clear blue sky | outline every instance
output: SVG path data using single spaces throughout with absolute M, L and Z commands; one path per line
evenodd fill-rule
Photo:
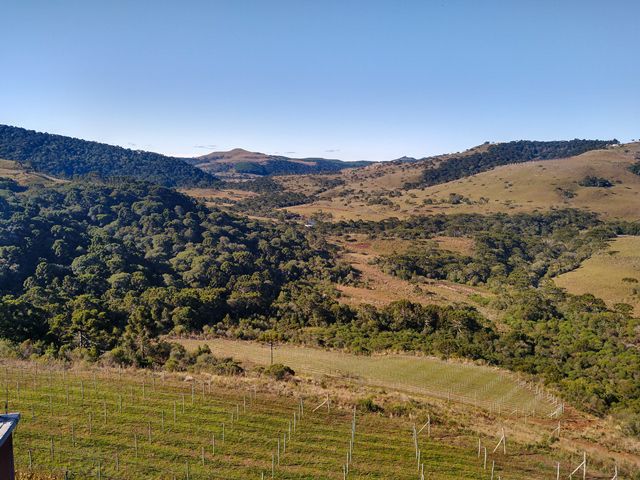
M 503 0 L 363 1 L 337 0 L 186 1 L 0 0 L 0 123 L 179 155 L 193 155 L 236 147 L 287 155 L 384 160 L 406 155 L 416 156 L 460 150 L 487 140 L 598 138 L 640 138 L 640 5 L 638 1 Z

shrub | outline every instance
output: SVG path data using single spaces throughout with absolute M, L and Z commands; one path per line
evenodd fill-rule
M 639 414 L 628 409 L 616 413 L 615 416 L 618 421 L 619 422 L 624 433 L 633 437 L 640 438 L 640 414 Z
M 0 339 L 0 358 L 18 358 L 18 353 L 16 347 L 13 343 L 8 340 L 4 339 Z
M 378 413 L 382 412 L 384 409 L 379 405 L 375 403 L 373 397 L 368 397 L 360 400 L 356 403 L 359 409 L 365 411 L 365 412 Z
M 295 375 L 295 371 L 286 365 L 277 363 L 270 366 L 264 369 L 263 373 L 268 376 L 273 378 L 279 381 L 289 380 Z
M 613 186 L 613 183 L 609 180 L 605 178 L 594 176 L 587 176 L 577 183 L 581 186 L 588 187 L 598 187 L 609 188 Z
M 229 357 L 222 358 L 218 358 L 213 355 L 209 346 L 205 345 L 200 346 L 193 352 L 189 352 L 180 344 L 174 343 L 171 348 L 171 352 L 169 357 L 164 366 L 167 371 L 176 371 L 209 372 L 218 375 L 231 376 L 235 376 L 244 374 L 244 370 L 240 363 Z
M 245 371 L 241 364 L 232 358 L 215 359 L 214 357 L 211 357 L 214 361 L 208 363 L 204 370 L 208 370 L 215 374 L 219 375 L 230 376 L 239 376 L 243 375 Z

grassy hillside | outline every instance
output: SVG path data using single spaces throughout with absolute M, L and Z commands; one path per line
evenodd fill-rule
M 419 178 L 420 168 L 415 164 L 405 164 L 369 167 L 340 175 L 341 185 L 319 194 L 317 200 L 311 203 L 287 208 L 287 210 L 307 216 L 320 212 L 334 219 L 360 219 L 379 220 L 392 217 L 406 218 L 412 215 L 427 215 L 439 213 L 464 213 L 525 212 L 567 207 L 586 209 L 600 214 L 603 218 L 636 220 L 640 217 L 636 206 L 640 197 L 640 177 L 630 171 L 629 167 L 637 162 L 636 157 L 640 151 L 640 143 L 632 143 L 601 150 L 595 150 L 566 159 L 538 161 L 503 166 L 465 178 L 433 186 L 403 190 L 401 185 Z M 613 186 L 609 188 L 579 185 L 589 175 L 610 180 Z M 294 190 L 293 182 L 284 185 Z
M 67 179 L 83 177 L 92 177 L 106 179 L 125 177 L 154 182 L 166 186 L 209 186 L 216 183 L 215 177 L 189 164 L 183 158 L 169 157 L 156 153 L 130 149 L 58 135 L 43 133 L 0 124 L 0 157 L 18 162 L 40 173 Z
M 423 193 L 435 203 L 428 206 L 435 211 L 489 212 L 496 211 L 530 211 L 537 209 L 564 208 L 568 207 L 585 209 L 601 214 L 603 218 L 637 220 L 640 216 L 636 207 L 640 193 L 640 177 L 629 171 L 629 166 L 635 162 L 635 156 L 640 149 L 640 143 L 610 149 L 594 151 L 566 159 L 506 166 L 465 179 L 428 188 Z M 613 186 L 609 188 L 579 185 L 587 176 L 596 176 L 610 180 Z M 456 193 L 470 200 L 453 204 L 448 200 Z
M 634 308 L 636 315 L 640 315 L 640 262 L 640 237 L 632 236 L 623 236 L 611 241 L 607 248 L 587 260 L 577 269 L 555 278 L 555 283 L 559 286 L 567 289 L 570 293 L 579 294 L 590 293 L 605 300 L 611 306 L 617 303 L 627 303 Z
M 617 140 L 582 140 L 576 139 L 568 141 L 514 141 L 489 145 L 485 151 L 450 158 L 435 165 L 427 160 L 421 179 L 415 186 L 431 186 L 476 174 L 503 165 L 516 164 L 536 160 L 540 161 L 575 156 L 596 149 L 603 149 L 619 143 Z
M 280 345 L 275 349 L 274 362 L 294 366 L 297 372 L 317 377 L 330 376 L 348 378 L 358 383 L 426 396 L 430 396 L 482 407 L 509 410 L 517 409 L 530 415 L 545 416 L 557 409 L 557 404 L 521 385 L 515 377 L 497 369 L 461 363 L 443 361 L 432 357 L 401 355 L 362 356 L 313 348 L 288 345 Z M 201 340 L 175 339 L 190 350 L 195 350 L 198 346 L 206 344 L 219 355 L 230 356 L 249 364 L 268 366 L 270 359 L 270 346 L 257 343 L 221 339 Z

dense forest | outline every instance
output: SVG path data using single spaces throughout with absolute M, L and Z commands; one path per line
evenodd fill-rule
M 546 214 L 495 215 L 483 216 L 474 214 L 445 216 L 440 217 L 439 228 L 431 235 L 444 234 L 472 238 L 474 242 L 474 253 L 470 256 L 447 251 L 435 247 L 409 250 L 403 253 L 384 256 L 378 260 L 383 270 L 405 279 L 420 277 L 442 279 L 473 285 L 486 284 L 497 287 L 505 284 L 537 287 L 541 281 L 577 268 L 581 262 L 605 246 L 607 241 L 623 230 L 620 226 L 600 224 L 594 214 L 573 210 L 561 210 Z M 402 231 L 406 238 L 411 230 L 405 227 Z M 417 233 L 424 236 L 425 229 L 419 226 Z
M 210 186 L 216 184 L 216 178 L 191 165 L 182 158 L 170 157 L 155 153 L 130 149 L 58 135 L 37 132 L 15 127 L 0 125 L 0 159 L 14 160 L 38 172 L 66 179 L 89 177 L 108 179 L 124 177 L 154 182 L 161 185 L 185 187 L 194 186 Z
M 432 167 L 424 169 L 421 181 L 407 184 L 405 188 L 412 188 L 436 185 L 486 171 L 498 166 L 537 160 L 547 160 L 575 156 L 591 150 L 600 149 L 612 144 L 617 144 L 618 140 L 581 140 L 577 139 L 569 141 L 515 141 L 490 145 L 485 152 L 481 152 L 451 156 Z
M 566 397 L 596 414 L 615 413 L 630 433 L 640 435 L 640 322 L 625 303 L 609 308 L 593 295 L 571 296 L 550 283 L 549 277 L 573 268 L 617 233 L 640 233 L 638 224 L 604 224 L 594 214 L 573 210 L 531 214 L 464 215 L 417 217 L 402 221 L 322 223 L 312 230 L 289 222 L 261 222 L 213 209 L 171 189 L 145 182 L 70 183 L 48 187 L 22 187 L 10 180 L 0 180 L 0 327 L 1 349 L 21 356 L 44 355 L 73 361 L 79 359 L 145 367 L 179 369 L 195 361 L 182 348 L 163 341 L 163 335 L 192 333 L 248 339 L 274 339 L 343 349 L 363 354 L 379 351 L 411 351 L 447 357 L 463 357 L 536 375 L 560 389 Z M 330 235 L 350 232 L 412 239 L 443 235 L 472 237 L 476 245 L 472 254 L 466 256 L 429 247 L 381 257 L 380 266 L 388 272 L 415 281 L 429 277 L 487 286 L 495 296 L 475 299 L 478 304 L 422 305 L 400 299 L 384 307 L 346 305 L 340 302 L 336 283 L 358 283 L 358 273 L 337 259 L 336 250 L 323 239 Z M 231 360 L 213 362 L 217 372 L 240 373 L 242 368 Z M 501 314 L 500 325 L 482 315 L 476 307 L 489 304 Z
M 391 235 L 406 239 L 427 239 L 438 235 L 457 236 L 470 235 L 486 231 L 500 231 L 506 234 L 519 235 L 535 235 L 546 236 L 554 231 L 564 228 L 571 228 L 582 230 L 604 224 L 595 213 L 574 209 L 565 209 L 539 213 L 518 213 L 514 214 L 498 213 L 484 215 L 475 213 L 447 215 L 443 213 L 424 216 L 415 216 L 405 219 L 400 219 L 393 217 L 378 221 L 354 220 L 320 224 L 319 228 L 326 234 L 353 233 L 365 233 L 373 235 Z M 631 228 L 629 223 L 625 228 Z
M 291 226 L 259 223 L 217 211 L 210 211 L 190 198 L 172 190 L 146 183 L 94 184 L 73 183 L 52 188 L 32 188 L 25 192 L 4 191 L 0 201 L 0 292 L 5 295 L 1 303 L 0 336 L 19 342 L 37 338 L 57 349 L 86 348 L 91 356 L 97 357 L 115 347 L 119 341 L 129 340 L 128 361 L 145 364 L 144 354 L 146 342 L 175 328 L 194 330 L 223 321 L 228 314 L 237 319 L 267 312 L 284 284 L 303 278 L 338 280 L 351 270 L 336 264 L 325 246 L 317 239 L 314 244 Z
M 309 203 L 317 199 L 316 195 L 308 195 L 304 193 L 298 192 L 287 191 L 277 182 L 271 177 L 258 177 L 253 179 L 239 182 L 229 182 L 222 181 L 220 188 L 228 188 L 236 190 L 242 190 L 257 193 L 257 195 L 253 196 L 234 202 L 230 204 L 228 199 L 221 199 L 211 198 L 210 202 L 215 203 L 224 204 L 225 209 L 240 214 L 278 218 L 282 219 L 298 217 L 294 214 L 281 208 Z

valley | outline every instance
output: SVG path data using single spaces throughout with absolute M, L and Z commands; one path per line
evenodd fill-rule
M 640 480 L 640 100 L 638 55 L 640 2 L 375 1 L 323 2 L 302 1 L 88 2 L 2 1 L 0 112 L 0 480 Z
M 168 187 L 134 178 L 57 177 L 33 168 L 31 162 L 0 162 L 0 256 L 0 356 L 6 365 L 4 384 L 8 407 L 27 412 L 17 436 L 19 478 L 34 479 L 96 476 L 118 479 L 123 471 L 145 478 L 247 478 L 332 478 L 350 469 L 350 478 L 414 478 L 410 458 L 420 447 L 411 443 L 411 428 L 432 418 L 432 435 L 422 448 L 420 467 L 434 478 L 472 478 L 489 475 L 476 447 L 494 442 L 497 428 L 508 431 L 510 453 L 506 457 L 490 451 L 491 467 L 506 478 L 542 478 L 579 464 L 580 455 L 587 455 L 593 478 L 607 478 L 613 468 L 630 475 L 640 468 L 640 446 L 637 437 L 638 298 L 635 286 L 639 228 L 635 205 L 640 178 L 633 170 L 640 152 L 638 143 L 591 148 L 592 141 L 575 141 L 590 151 L 566 158 L 554 158 L 573 142 L 487 144 L 459 153 L 423 159 L 407 159 L 311 174 L 245 173 L 226 166 L 214 182 L 164 179 Z M 506 162 L 497 152 L 522 149 L 526 157 L 529 144 L 551 158 L 489 166 L 469 164 L 468 159 Z M 307 417 L 310 429 L 296 438 L 287 428 L 302 401 L 320 408 Z M 362 458 L 354 441 L 338 447 L 355 409 L 365 431 Z M 242 151 L 210 161 L 245 162 L 248 154 Z M 462 177 L 429 186 L 429 174 Z M 80 145 L 106 152 L 105 162 L 118 149 Z M 391 431 L 393 448 L 385 451 L 383 438 Z M 273 157 L 253 159 L 273 168 Z M 329 397 L 335 410 L 322 410 Z M 272 366 L 269 345 L 275 346 Z

